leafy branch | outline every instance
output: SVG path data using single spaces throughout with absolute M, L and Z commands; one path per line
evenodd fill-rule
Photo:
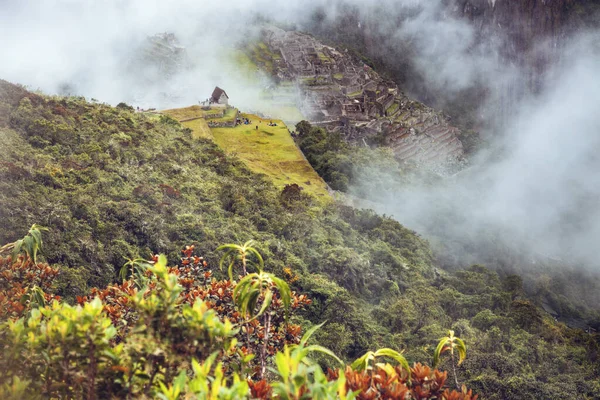
M 31 258 L 35 264 L 37 261 L 37 253 L 42 250 L 42 246 L 43 244 L 41 232 L 50 230 L 48 228 L 35 224 L 33 224 L 25 237 L 16 241 L 0 247 L 0 255 L 11 251 L 11 256 L 13 260 L 21 253 L 25 253 L 27 257 Z

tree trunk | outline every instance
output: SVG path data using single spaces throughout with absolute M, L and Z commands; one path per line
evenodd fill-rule
M 265 326 L 264 339 L 261 357 L 261 372 L 260 376 L 263 380 L 266 369 L 267 348 L 270 330 L 270 326 L 271 316 L 269 311 L 265 315 Z
M 452 359 L 452 363 L 453 373 L 456 387 L 459 392 L 461 388 L 457 379 L 457 376 L 455 367 L 455 363 L 454 354 L 452 350 L 451 355 Z

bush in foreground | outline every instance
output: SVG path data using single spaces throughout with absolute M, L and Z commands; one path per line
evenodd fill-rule
M 298 399 L 302 398 L 383 399 L 476 399 L 469 390 L 451 391 L 445 386 L 447 374 L 416 363 L 411 369 L 402 355 L 388 348 L 368 353 L 348 367 L 330 351 L 318 345 L 307 344 L 311 336 L 320 326 L 314 326 L 301 338 L 301 327 L 292 323 L 294 312 L 311 303 L 308 297 L 291 292 L 286 282 L 262 270 L 262 261 L 255 264 L 256 270 L 234 280 L 216 281 L 203 258 L 195 255 L 191 246 L 186 248 L 178 266 L 168 268 L 165 256 L 156 256 L 148 262 L 139 261 L 129 277 L 120 284 L 92 290 L 89 296 L 77 298 L 78 305 L 70 305 L 45 292 L 40 296 L 27 296 L 33 286 L 50 291 L 57 271 L 44 264 L 34 263 L 28 254 L 0 259 L 0 298 L 3 302 L 3 321 L 1 326 L 0 393 L 1 398 L 125 398 L 156 397 L 166 399 L 192 398 L 213 399 L 265 398 Z M 315 352 L 324 353 L 331 368 L 326 373 L 310 357 Z M 14 302 L 23 305 L 14 310 Z M 20 291 L 10 290 L 16 285 Z

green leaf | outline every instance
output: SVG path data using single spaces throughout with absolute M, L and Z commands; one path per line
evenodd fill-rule
M 319 352 L 329 356 L 336 360 L 342 367 L 345 363 L 332 351 L 322 346 L 318 345 L 312 345 L 304 348 L 305 352 Z
M 361 371 L 366 370 L 369 362 L 371 360 L 374 358 L 374 354 L 371 350 L 359 358 L 354 361 L 351 365 L 351 368 L 356 371 Z
M 457 350 L 459 355 L 459 359 L 458 364 L 459 365 L 463 362 L 466 357 L 466 353 L 467 351 L 466 346 L 462 339 L 455 337 L 455 346 Z
M 36 286 L 35 286 L 31 289 L 32 295 L 32 302 L 36 304 L 40 308 L 45 306 L 46 302 L 45 303 L 45 298 L 44 296 L 45 294 L 42 289 Z
M 383 356 L 391 358 L 398 362 L 402 368 L 408 372 L 408 376 L 410 377 L 411 373 L 410 367 L 407 361 L 403 355 L 396 351 L 392 349 L 387 348 L 383 348 L 378 350 L 374 353 L 374 357 L 378 357 Z
M 299 345 L 303 347 L 305 346 L 311 336 L 327 322 L 328 321 L 324 321 L 324 322 L 318 325 L 316 325 L 307 330 L 301 339 L 300 343 Z
M 291 303 L 291 291 L 288 284 L 284 280 L 277 277 L 271 274 L 270 273 L 270 278 L 275 284 L 279 291 L 282 301 L 283 302 L 286 309 L 286 311 L 289 307 Z
M 441 355 L 444 350 L 445 352 L 444 348 L 447 343 L 449 338 L 441 338 L 439 342 L 434 351 L 432 367 L 435 368 L 439 365 Z
M 251 247 L 244 245 L 244 247 L 246 247 L 247 252 L 248 252 L 255 255 L 258 260 L 259 264 L 258 268 L 260 272 L 261 271 L 264 269 L 264 261 L 262 257 L 259 252 L 255 249 Z
M 16 259 L 18 255 L 21 251 L 22 246 L 23 242 L 23 239 L 18 239 L 14 244 L 13 250 L 11 254 L 11 257 L 13 261 L 16 260 Z
M 275 360 L 279 374 L 284 381 L 287 381 L 290 373 L 288 358 L 289 360 L 289 350 L 285 348 L 284 352 L 280 352 L 276 353 Z
M 265 294 L 263 302 L 259 311 L 255 316 L 254 318 L 256 318 L 263 314 L 270 305 L 272 301 L 273 293 L 271 290 L 267 290 L 266 294 Z

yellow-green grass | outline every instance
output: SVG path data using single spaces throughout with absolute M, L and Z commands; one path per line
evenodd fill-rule
M 200 118 L 181 123 L 182 125 L 192 130 L 192 136 L 195 138 L 203 138 L 214 139 L 211 131 L 205 119 Z
M 229 154 L 235 155 L 245 162 L 252 171 L 264 174 L 270 178 L 278 188 L 282 188 L 287 184 L 295 183 L 303 187 L 306 193 L 312 194 L 317 198 L 327 201 L 331 199 L 325 183 L 304 158 L 291 137 L 285 124 L 279 120 L 262 119 L 255 115 L 247 114 L 242 114 L 241 118 L 247 118 L 253 122 L 249 125 L 240 125 L 234 128 L 210 128 L 216 143 Z M 271 121 L 278 125 L 274 127 L 267 125 Z
M 188 107 L 175 109 L 164 110 L 160 112 L 165 114 L 179 121 L 195 118 L 203 118 L 207 114 L 211 114 L 221 112 L 223 108 L 213 107 L 208 110 L 204 110 L 201 106 L 197 105 Z
M 204 115 L 208 113 L 213 113 L 216 111 L 222 111 L 219 109 L 203 110 L 201 106 L 195 105 L 193 106 L 176 109 L 163 110 L 162 113 L 171 117 L 181 122 L 182 125 L 191 129 L 193 138 L 206 138 L 213 139 L 212 134 L 206 120 L 204 119 Z

